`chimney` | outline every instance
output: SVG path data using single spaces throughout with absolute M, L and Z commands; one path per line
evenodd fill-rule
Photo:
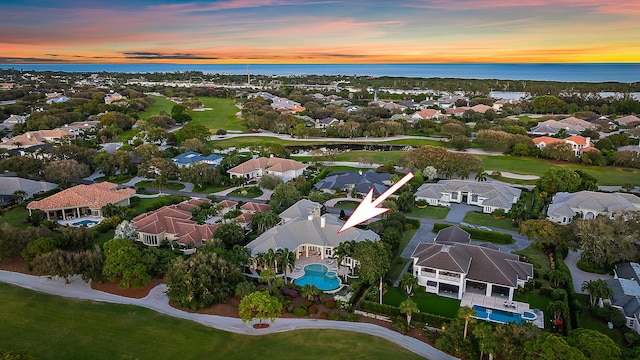
M 326 225 L 326 218 L 327 217 L 324 216 L 320 217 L 321 223 L 320 222 L 321 228 L 324 228 Z
M 311 221 L 313 220 L 313 214 L 309 214 L 308 216 L 308 220 Z

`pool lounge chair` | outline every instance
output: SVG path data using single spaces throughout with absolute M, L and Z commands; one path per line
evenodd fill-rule
M 294 271 L 301 271 L 301 267 L 298 265 L 297 264 L 294 268 Z
M 328 261 L 327 259 L 327 264 L 330 265 L 332 265 L 334 261 L 333 259 L 329 259 Z

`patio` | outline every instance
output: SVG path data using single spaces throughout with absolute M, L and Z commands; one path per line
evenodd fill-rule
M 288 273 L 288 276 L 292 279 L 296 279 L 304 275 L 304 266 L 312 264 L 321 264 L 327 267 L 328 271 L 332 271 L 336 272 L 339 276 L 343 277 L 345 273 L 349 274 L 349 268 L 346 266 L 338 266 L 336 260 L 329 258 L 321 259 L 321 256 L 300 256 L 296 261 L 294 269 L 292 272 Z
M 64 220 L 60 219 L 61 220 L 57 220 L 58 224 L 68 226 L 73 226 L 78 227 L 83 225 L 73 225 L 79 222 L 85 221 L 89 221 L 96 222 L 98 223 L 92 223 L 85 225 L 90 228 L 98 224 L 105 218 L 101 217 L 87 216 L 82 216 L 78 218 L 72 217 L 74 218 L 68 218 Z
M 543 312 L 539 310 L 535 311 L 531 310 L 528 303 L 506 300 L 503 298 L 491 297 L 473 293 L 465 292 L 460 304 L 461 307 L 467 306 L 473 308 L 474 305 L 478 305 L 488 309 L 492 309 L 505 311 L 515 313 L 523 314 L 525 311 L 534 313 L 538 316 L 533 322 L 533 324 L 544 329 L 544 317 Z

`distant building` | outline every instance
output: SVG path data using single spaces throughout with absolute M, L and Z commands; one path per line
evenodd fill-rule
M 611 214 L 615 212 L 636 211 L 640 211 L 640 198 L 636 195 L 624 193 L 606 193 L 590 191 L 581 191 L 576 193 L 561 192 L 557 193 L 553 198 L 547 212 L 547 219 L 560 224 L 565 225 L 571 222 L 576 215 L 580 215 L 581 219 L 593 219 L 601 214 Z
M 314 185 L 315 188 L 321 191 L 332 193 L 339 191 L 345 191 L 349 192 L 355 189 L 359 194 L 365 194 L 373 188 L 376 194 L 381 194 L 386 191 L 391 183 L 391 175 L 388 173 L 378 173 L 372 170 L 368 170 L 364 172 L 353 171 L 329 176 Z
M 266 174 L 277 176 L 283 179 L 285 182 L 295 178 L 303 174 L 303 171 L 309 166 L 294 160 L 272 157 L 268 158 L 264 157 L 260 157 L 258 158 L 249 160 L 227 171 L 231 177 L 243 177 L 246 179 L 252 179 L 259 178 Z
M 513 204 L 517 202 L 522 191 L 505 183 L 487 181 L 483 182 L 464 180 L 442 180 L 435 184 L 428 183 L 420 186 L 415 194 L 417 199 L 422 199 L 427 201 L 431 205 L 439 205 L 448 206 L 452 203 L 465 203 L 482 207 L 484 213 L 491 213 L 496 210 L 499 209 L 509 212 Z
M 214 167 L 220 165 L 223 158 L 222 156 L 216 154 L 212 154 L 207 156 L 203 156 L 197 152 L 191 151 L 179 155 L 171 159 L 180 168 L 193 165 L 202 163 L 206 164 L 211 167 Z
M 625 325 L 636 332 L 640 334 L 640 264 L 631 262 L 632 263 L 624 263 L 615 265 L 614 272 L 614 278 L 605 280 L 606 285 L 613 291 L 613 295 L 611 299 L 600 299 L 599 303 L 602 307 L 604 302 L 608 302 L 614 307 L 619 309 L 625 315 Z
M 566 143 L 570 145 L 573 151 L 576 156 L 580 156 L 583 152 L 590 151 L 599 151 L 594 145 L 589 137 L 584 137 L 577 135 L 571 136 L 564 139 L 554 138 L 545 136 L 539 137 L 533 139 L 534 144 L 541 150 L 542 150 L 547 146 L 554 143 Z

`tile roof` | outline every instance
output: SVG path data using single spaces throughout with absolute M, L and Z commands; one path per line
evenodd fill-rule
M 614 120 L 620 124 L 628 125 L 634 123 L 640 122 L 640 118 L 634 115 L 630 115 L 623 117 Z
M 89 185 L 79 185 L 65 190 L 38 201 L 32 201 L 27 205 L 27 209 L 50 210 L 55 210 L 68 208 L 87 207 L 91 209 L 99 209 L 108 204 L 117 203 L 131 197 L 135 194 L 135 189 L 122 189 L 116 190 L 117 184 L 106 182 L 102 182 Z
M 416 198 L 429 198 L 441 200 L 445 193 L 459 192 L 467 192 L 485 199 L 482 204 L 490 206 L 498 206 L 504 208 L 508 208 L 520 198 L 521 190 L 503 183 L 491 181 L 481 182 L 466 180 L 442 180 L 435 184 L 426 183 L 420 186 L 416 193 Z
M 264 170 L 268 170 L 276 172 L 284 172 L 286 171 L 303 169 L 308 166 L 298 161 L 287 159 L 283 159 L 275 157 L 265 158 L 267 157 L 260 157 L 255 159 L 251 159 L 227 171 L 230 173 L 239 174 L 246 174 L 260 169 Z
M 213 234 L 219 225 L 217 224 L 205 224 L 201 225 L 190 219 L 192 215 L 188 209 L 192 208 L 204 202 L 210 202 L 206 199 L 192 199 L 181 203 L 163 207 L 159 209 L 139 215 L 132 220 L 133 225 L 138 232 L 150 234 L 172 234 L 180 244 L 199 243 L 205 240 L 213 238 Z
M 629 211 L 633 211 L 640 210 L 640 199 L 637 195 L 622 193 L 608 193 L 589 191 L 574 192 L 576 193 L 560 192 L 553 196 L 552 202 L 548 209 L 548 217 L 563 217 L 561 216 L 573 217 L 579 212 L 595 211 L 600 212 Z
M 412 258 L 417 258 L 415 265 L 466 274 L 466 279 L 513 287 L 517 287 L 517 280 L 526 280 L 533 275 L 533 268 L 531 264 L 519 261 L 518 255 L 502 252 L 498 250 L 471 244 L 455 242 L 443 244 L 439 243 L 420 243 L 412 254 Z
M 257 203 L 251 202 L 247 202 L 241 206 L 241 210 L 243 210 L 251 212 L 267 212 L 270 210 L 270 206 L 267 204 Z
M 196 163 L 203 161 L 209 161 L 214 162 L 218 160 L 223 158 L 222 156 L 215 154 L 211 154 L 207 156 L 202 156 L 199 152 L 190 151 L 184 153 L 177 156 L 172 159 L 176 164 L 182 164 L 186 165 Z
M 56 188 L 59 186 L 56 184 L 44 181 L 38 181 L 16 177 L 6 177 L 2 176 L 0 179 L 0 195 L 12 195 L 15 191 L 20 190 L 25 191 L 29 197 L 33 196 L 35 193 L 48 191 Z
M 390 181 L 391 175 L 387 173 L 378 173 L 372 170 L 368 170 L 364 172 L 353 171 L 329 176 L 314 185 L 315 188 L 320 189 L 345 189 L 353 186 L 359 193 L 367 193 L 373 186 L 376 193 L 380 194 L 387 190 L 388 186 L 383 182 Z

